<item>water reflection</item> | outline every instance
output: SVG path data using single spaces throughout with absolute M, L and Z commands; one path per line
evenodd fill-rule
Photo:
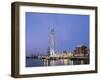
M 33 67 L 46 66 L 52 66 L 65 65 L 78 65 L 85 64 L 89 64 L 89 60 L 77 60 L 63 59 L 55 59 L 57 60 L 53 59 L 54 60 L 46 59 L 26 59 L 26 67 Z

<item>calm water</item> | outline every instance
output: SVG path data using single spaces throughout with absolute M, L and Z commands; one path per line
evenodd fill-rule
M 51 60 L 41 59 L 43 60 L 39 59 L 26 59 L 26 67 L 33 67 L 46 66 L 52 66 L 65 65 L 75 65 L 86 64 L 90 64 L 88 62 L 90 61 L 78 60 L 73 60 L 75 61 L 67 59 L 63 59 Z

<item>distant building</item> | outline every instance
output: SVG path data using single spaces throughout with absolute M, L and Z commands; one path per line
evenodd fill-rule
M 78 45 L 74 51 L 74 56 L 89 56 L 89 48 L 88 48 L 84 45 Z

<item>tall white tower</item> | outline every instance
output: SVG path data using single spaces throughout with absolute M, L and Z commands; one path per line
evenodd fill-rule
M 51 29 L 50 34 L 50 55 L 52 58 L 55 54 L 55 34 L 54 29 Z

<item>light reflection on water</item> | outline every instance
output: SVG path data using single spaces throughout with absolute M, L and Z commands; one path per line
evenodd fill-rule
M 74 61 L 76 60 L 64 59 L 60 59 L 54 60 L 40 59 L 26 59 L 26 67 L 33 67 L 46 66 L 52 66 L 65 65 L 76 65 L 85 64 L 89 64 L 88 61 L 89 63 L 88 59 L 87 61 L 82 60 L 78 60 Z

